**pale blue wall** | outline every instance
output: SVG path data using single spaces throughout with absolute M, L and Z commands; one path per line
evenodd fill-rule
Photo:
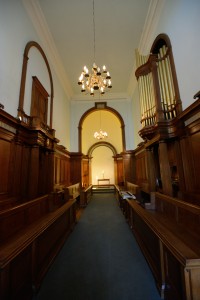
M 162 12 L 157 24 L 155 31 L 151 36 L 151 45 L 158 34 L 162 33 L 166 33 L 171 40 L 174 57 L 181 97 L 184 109 L 190 105 L 193 101 L 193 95 L 200 90 L 199 72 L 200 62 L 200 39 L 199 35 L 200 21 L 199 15 L 200 9 L 200 0 L 165 0 Z M 16 118 L 18 105 L 22 65 L 24 49 L 28 41 L 33 40 L 37 42 L 42 46 L 42 42 L 38 36 L 26 12 L 21 0 L 0 0 L 0 102 L 5 106 L 5 110 Z M 60 140 L 60 144 L 64 145 L 69 151 L 78 151 L 78 126 L 80 118 L 85 111 L 94 106 L 94 102 L 88 101 L 73 101 L 70 106 L 70 102 L 64 91 L 51 63 L 48 58 L 53 78 L 54 88 L 54 102 L 53 127 L 56 131 L 56 137 Z M 123 99 L 106 101 L 108 106 L 112 107 L 120 113 L 125 123 L 126 149 L 135 149 L 140 139 L 137 133 L 140 128 L 139 115 L 138 94 L 137 89 L 133 93 L 131 101 L 127 98 Z M 45 75 L 44 67 L 42 64 L 37 67 L 37 74 L 42 80 L 47 90 L 49 89 L 48 82 Z M 30 88 L 26 92 L 25 110 L 28 112 L 30 104 Z M 36 72 L 31 69 L 33 73 L 30 72 L 31 76 Z
M 183 109 L 187 108 L 193 101 L 193 95 L 200 90 L 199 70 L 200 68 L 200 36 L 199 32 L 200 28 L 200 19 L 199 15 L 200 11 L 200 0 L 165 0 L 162 14 L 159 20 L 155 34 L 155 38 L 159 33 L 166 33 L 171 40 L 175 64 L 177 75 L 181 98 L 183 105 Z
M 126 149 L 129 150 L 134 148 L 134 142 L 135 144 L 134 135 L 134 127 L 132 115 L 132 103 L 130 99 L 129 98 L 126 98 L 122 99 L 114 100 L 104 99 L 100 99 L 100 102 L 106 102 L 108 107 L 110 107 L 116 110 L 121 116 L 124 122 L 125 126 L 125 127 Z M 72 101 L 71 106 L 71 151 L 73 152 L 78 150 L 78 127 L 81 116 L 88 110 L 93 107 L 98 100 L 94 101 L 89 100 L 87 101 Z
M 38 36 L 24 7 L 21 0 L 0 0 L 0 102 L 5 106 L 5 111 L 15 117 L 17 116 L 17 112 L 19 100 L 19 96 L 23 58 L 23 55 L 26 44 L 30 41 L 36 41 L 42 48 L 42 42 Z M 70 108 L 69 101 L 55 73 L 52 65 L 47 53 L 45 53 L 49 62 L 53 78 L 54 90 L 53 128 L 56 130 L 56 136 L 60 141 L 60 143 L 69 149 L 70 147 L 70 119 L 69 114 Z M 36 48 L 31 48 L 28 63 L 24 105 L 24 109 L 27 114 L 30 114 L 31 90 L 32 76 L 37 76 L 44 86 L 46 90 L 50 93 L 50 89 L 49 76 L 44 62 Z
M 200 0 L 161 0 L 163 3 L 161 14 L 158 20 L 155 20 L 156 24 L 154 31 L 149 33 L 149 39 L 146 44 L 150 47 L 149 49 L 145 49 L 143 54 L 145 55 L 150 52 L 151 47 L 155 39 L 159 34 L 163 33 L 168 35 L 171 41 L 179 88 L 183 109 L 185 109 L 195 101 L 193 98 L 194 94 L 200 90 L 200 78 L 199 74 L 200 64 L 200 36 L 199 32 L 200 28 L 200 20 L 199 16 L 200 10 Z M 133 115 L 135 134 L 139 131 L 140 125 L 138 117 L 139 112 L 138 103 L 139 96 L 137 86 L 132 96 L 133 106 Z M 136 140 L 140 142 L 140 137 L 136 135 Z

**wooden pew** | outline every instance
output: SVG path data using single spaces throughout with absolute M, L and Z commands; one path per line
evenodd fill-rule
M 162 299 L 173 300 L 199 300 L 200 290 L 200 207 L 176 199 L 159 193 L 155 193 L 155 210 L 146 210 L 134 200 L 128 200 L 127 213 L 129 224 L 153 272 L 157 285 L 161 295 Z
M 76 221 L 76 200 L 73 199 L 57 208 L 52 210 L 49 204 L 49 197 L 46 195 L 36 199 L 4 211 L 0 212 L 0 300 L 14 299 L 27 300 L 32 298 L 34 291 L 38 289 L 49 267 L 65 241 L 67 237 L 74 228 Z
M 126 183 L 125 181 L 125 184 L 126 190 L 130 192 L 134 195 L 135 195 L 136 199 L 138 199 L 138 201 L 140 200 L 141 196 L 141 189 L 139 185 L 132 183 L 127 181 Z
M 129 192 L 131 193 L 130 197 L 131 199 L 131 195 L 135 196 L 138 202 L 140 201 L 141 197 L 140 191 L 140 187 L 137 185 L 133 183 L 127 182 L 125 182 L 125 186 L 124 186 L 122 191 L 121 188 L 117 187 L 115 187 L 116 191 L 116 197 L 118 201 L 120 207 L 126 218 L 127 208 L 126 210 L 127 203 L 125 199 L 123 199 L 122 194 L 124 192 Z
M 70 199 L 77 199 L 77 201 L 80 197 L 81 192 L 81 188 L 80 183 L 78 183 L 68 186 L 63 187 L 64 193 L 64 198 L 67 202 Z
M 84 208 L 85 207 L 87 206 L 90 201 L 92 197 L 92 185 L 89 185 L 88 187 L 81 190 L 80 205 L 80 206 Z

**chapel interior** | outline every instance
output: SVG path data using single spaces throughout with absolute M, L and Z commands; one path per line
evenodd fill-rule
M 200 290 L 200 85 L 199 77 L 200 55 L 199 18 L 200 4 L 199 0 L 142 0 L 138 1 L 90 0 L 79 1 L 17 0 L 0 0 L 0 201 L 0 299 L 32 299 L 33 291 L 39 289 L 43 279 L 68 237 L 73 231 L 83 210 L 87 210 L 94 193 L 112 191 L 128 225 L 137 241 L 154 277 L 161 299 L 174 300 L 199 300 Z M 89 88 L 89 84 L 90 72 L 95 73 L 96 82 Z M 107 71 L 101 71 L 93 63 L 101 67 L 106 64 Z M 104 87 L 102 79 L 105 73 L 107 82 Z

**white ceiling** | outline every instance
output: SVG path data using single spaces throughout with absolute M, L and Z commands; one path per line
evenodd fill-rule
M 145 22 L 148 16 L 150 7 L 155 0 L 94 0 L 95 30 L 95 34 L 96 64 L 101 67 L 105 64 L 111 75 L 113 88 L 110 90 L 110 94 L 117 95 L 128 95 L 130 83 L 132 79 L 134 68 L 134 55 L 135 49 L 139 47 L 140 42 L 145 29 Z M 37 13 L 37 19 L 40 15 L 40 22 L 36 21 L 44 26 L 40 31 L 40 35 L 43 31 L 43 36 L 48 34 L 51 44 L 49 48 L 53 49 L 57 56 L 57 63 L 59 60 L 64 77 L 63 82 L 71 98 L 80 98 L 81 94 L 80 87 L 77 83 L 84 64 L 90 70 L 94 61 L 94 42 L 93 19 L 93 0 L 37 0 L 37 6 L 35 6 Z M 44 35 L 44 27 L 46 32 Z

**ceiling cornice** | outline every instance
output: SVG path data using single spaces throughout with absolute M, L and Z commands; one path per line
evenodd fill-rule
M 160 18 L 161 14 L 164 4 L 165 0 L 151 0 L 148 11 L 144 26 L 139 45 L 138 49 L 141 54 L 145 55 L 149 54 L 150 48 L 151 48 L 158 22 Z
M 92 96 L 88 94 L 88 95 L 83 94 L 79 95 L 75 95 L 70 99 L 73 101 L 84 101 L 82 100 L 89 101 L 101 101 L 118 100 L 128 100 L 129 98 L 128 94 L 126 93 L 116 93 L 108 92 L 104 95 L 102 96 L 97 93 L 96 95 Z
M 42 48 L 44 49 L 45 53 L 50 60 L 53 67 L 62 85 L 65 92 L 70 100 L 73 94 L 67 75 L 62 65 L 61 60 L 55 45 L 53 38 L 50 32 L 41 8 L 38 2 L 38 0 L 22 0 L 22 1 L 27 12 L 29 16 L 38 35 L 42 42 Z
M 150 48 L 151 48 L 157 26 L 164 4 L 165 0 L 151 0 L 147 14 L 143 30 L 139 44 L 138 49 L 141 54 L 145 55 L 149 54 Z M 135 57 L 135 53 L 134 56 L 134 63 L 132 72 L 130 77 L 128 89 L 128 93 L 131 98 L 137 85 L 137 81 L 135 75 L 136 66 Z

